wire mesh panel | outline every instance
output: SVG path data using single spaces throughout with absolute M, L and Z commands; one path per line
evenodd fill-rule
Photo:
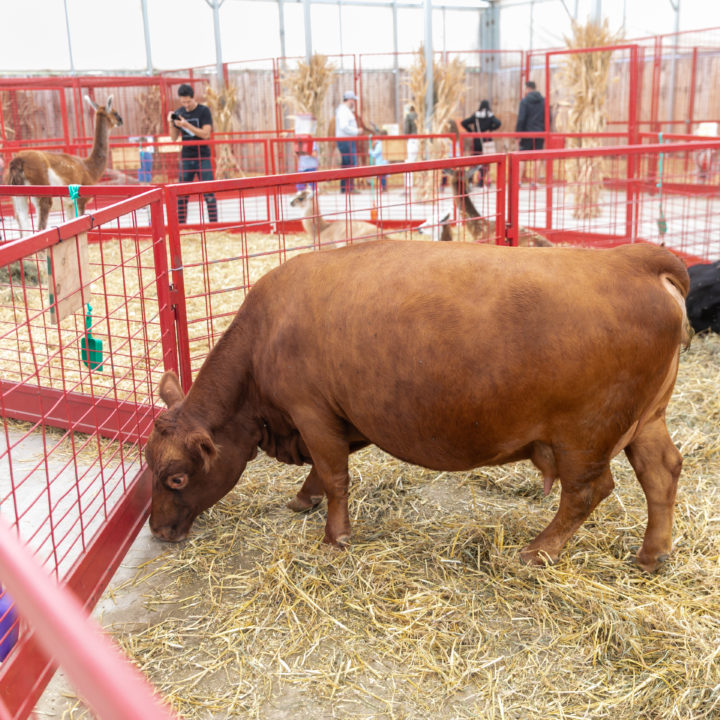
M 718 259 L 720 255 L 720 238 L 713 215 L 719 211 L 717 175 L 705 176 L 686 157 L 706 152 L 717 152 L 720 143 L 698 142 L 616 148 L 515 153 L 511 156 L 509 224 L 514 228 L 532 228 L 556 243 L 595 246 L 609 246 L 627 242 L 651 242 L 665 245 L 688 258 L 689 262 Z
M 0 246 L 0 415 L 0 514 L 54 577 L 72 587 L 84 602 L 93 602 L 108 580 L 142 522 L 149 498 L 147 479 L 142 482 L 141 448 L 154 420 L 153 391 L 164 368 L 174 366 L 174 316 L 170 306 L 160 189 L 125 200 L 46 232 Z M 37 657 L 27 637 L 21 634 L 16 652 L 0 676 L 0 693 L 17 707 L 23 693 L 34 697 L 36 678 L 42 677 L 44 664 Z
M 505 156 L 487 156 L 479 158 L 447 158 L 435 161 L 289 174 L 282 176 L 170 186 L 168 190 L 168 216 L 172 282 L 178 290 L 178 330 L 181 348 L 188 348 L 187 356 L 180 355 L 181 380 L 186 387 L 239 308 L 247 292 L 265 273 L 299 253 L 335 248 L 379 239 L 398 240 L 454 239 L 459 241 L 504 242 Z M 219 222 L 207 224 L 209 214 L 216 205 Z

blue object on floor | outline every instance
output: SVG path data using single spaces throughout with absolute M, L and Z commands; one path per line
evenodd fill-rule
M 0 620 L 0 661 L 4 660 L 17 642 L 19 625 L 12 598 L 0 588 Z

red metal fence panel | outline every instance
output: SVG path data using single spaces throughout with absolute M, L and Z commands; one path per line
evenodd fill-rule
M 0 409 L 4 427 L 0 442 L 0 501 L 3 516 L 54 577 L 77 593 L 85 605 L 93 606 L 144 520 L 149 502 L 149 479 L 144 472 L 141 449 L 156 413 L 151 399 L 162 370 L 176 365 L 174 313 L 170 306 L 161 190 L 157 189 L 121 201 L 47 231 L 0 245 Z M 31 708 L 54 670 L 29 633 L 21 632 L 17 647 L 0 672 L 0 694 L 13 713 Z M 56 195 L 68 190 L 54 187 Z M 23 193 L 42 189 L 22 188 Z

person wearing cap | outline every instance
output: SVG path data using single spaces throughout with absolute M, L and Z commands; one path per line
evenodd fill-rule
M 337 145 L 341 155 L 341 168 L 352 167 L 357 164 L 357 144 L 355 138 L 360 134 L 354 111 L 357 97 L 353 91 L 346 91 L 343 96 L 343 100 L 336 110 L 335 119 L 335 131 L 337 139 Z M 352 193 L 359 192 L 353 189 L 353 183 L 351 178 L 341 178 L 340 193 Z

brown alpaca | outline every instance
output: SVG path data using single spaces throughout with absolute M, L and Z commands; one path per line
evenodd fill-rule
M 112 96 L 109 97 L 105 106 L 99 106 L 86 95 L 85 100 L 95 109 L 95 130 L 94 141 L 91 153 L 86 159 L 63 153 L 48 152 L 39 150 L 27 150 L 18 152 L 8 166 L 6 183 L 12 185 L 40 185 L 65 186 L 73 184 L 82 185 L 92 185 L 97 183 L 106 169 L 108 157 L 108 135 L 111 128 L 122 125 L 122 118 L 112 107 Z M 13 201 L 16 216 L 21 232 L 31 231 L 28 196 L 14 196 Z M 50 196 L 32 197 L 38 216 L 36 232 L 46 228 L 52 201 Z M 78 210 L 81 215 L 89 198 L 78 198 Z
M 486 219 L 481 216 L 468 195 L 465 177 L 461 171 L 452 171 L 454 193 L 453 198 L 459 214 L 466 219 L 465 225 L 475 242 L 491 243 L 496 241 L 496 221 Z M 518 237 L 518 246 L 550 247 L 554 244 L 540 234 L 520 226 Z

